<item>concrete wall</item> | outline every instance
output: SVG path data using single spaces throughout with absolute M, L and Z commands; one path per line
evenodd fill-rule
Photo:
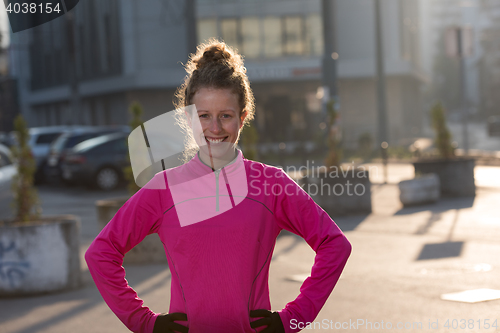
M 71 289 L 80 286 L 81 279 L 79 247 L 79 219 L 74 216 L 57 217 L 53 222 L 47 222 L 51 219 L 43 218 L 48 221 L 44 224 L 27 224 L 15 226 L 0 226 L 0 267 L 1 271 L 0 278 L 0 296 L 11 295 L 26 295 L 50 292 L 66 289 Z

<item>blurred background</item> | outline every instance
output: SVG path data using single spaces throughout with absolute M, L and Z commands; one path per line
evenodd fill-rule
M 7 147 L 15 145 L 14 120 L 21 113 L 30 128 L 30 146 L 36 161 L 35 181 L 44 215 L 73 214 L 81 219 L 80 247 L 82 288 L 44 296 L 0 300 L 0 332 L 127 332 L 103 301 L 91 279 L 82 254 L 113 214 L 96 213 L 102 199 L 128 198 L 138 187 L 125 189 L 126 168 L 130 164 L 125 139 L 132 128 L 174 109 L 172 98 L 185 76 L 183 65 L 199 43 L 216 36 L 241 51 L 256 100 L 256 119 L 243 131 L 240 143 L 245 157 L 277 166 L 346 165 L 371 167 L 367 190 L 368 209 L 363 211 L 355 200 L 348 214 L 340 214 L 343 202 L 332 195 L 324 200 L 341 202 L 329 213 L 353 244 L 354 251 L 337 286 L 318 318 L 346 321 L 362 318 L 374 321 L 440 323 L 432 332 L 449 332 L 450 326 L 444 327 L 446 319 L 498 320 L 500 289 L 498 270 L 500 266 L 500 93 L 500 0 L 81 0 L 71 11 L 47 23 L 12 34 L 4 5 L 0 9 L 0 219 L 11 214 L 5 199 L 11 199 L 10 181 L 17 172 Z M 472 191 L 460 196 L 429 199 L 425 192 L 418 205 L 407 207 L 400 195 L 403 181 L 420 176 L 413 163 L 421 157 L 437 156 L 439 135 L 450 136 L 448 144 L 458 156 L 469 156 L 473 160 L 466 172 L 471 176 Z M 270 274 L 272 309 L 279 309 L 295 298 L 314 260 L 314 253 L 300 237 L 282 232 L 277 242 Z M 127 279 L 154 312 L 167 312 L 170 274 L 164 262 L 127 267 Z M 480 289 L 480 300 L 450 302 L 443 294 Z M 466 188 L 463 174 L 446 172 L 448 180 L 457 188 Z M 441 103 L 445 126 L 435 132 L 436 104 Z M 439 183 L 431 179 L 431 190 L 439 189 Z M 414 326 L 408 332 L 427 331 Z M 355 331 L 371 332 L 363 327 Z
M 436 101 L 443 103 L 456 146 L 460 149 L 465 147 L 461 120 L 468 122 L 469 149 L 497 150 L 500 142 L 488 128 L 488 121 L 497 123 L 500 114 L 497 90 L 500 84 L 500 63 L 497 56 L 500 43 L 500 0 L 380 0 L 381 29 L 377 40 L 375 0 L 338 0 L 325 9 L 321 0 L 275 1 L 199 0 L 195 1 L 163 0 L 132 1 L 128 0 L 84 0 L 67 15 L 34 28 L 11 34 L 3 7 L 1 55 L 0 132 L 11 132 L 15 115 L 23 113 L 30 127 L 61 125 L 127 125 L 131 116 L 126 109 L 134 100 L 143 104 L 145 121 L 173 109 L 172 99 L 185 74 L 182 65 L 197 43 L 212 37 L 219 37 L 238 49 L 245 57 L 249 77 L 256 96 L 257 111 L 254 125 L 261 159 L 272 158 L 281 146 L 285 157 L 319 153 L 326 128 L 323 100 L 328 92 L 324 88 L 334 82 L 337 91 L 328 91 L 336 98 L 339 114 L 336 124 L 337 134 L 347 159 L 368 153 L 380 146 L 379 127 L 383 126 L 391 152 L 403 155 L 417 138 L 432 137 L 429 110 Z M 463 58 L 458 56 L 447 38 L 452 29 L 462 28 L 466 50 Z M 378 81 L 385 83 L 384 125 L 380 124 Z M 377 45 L 381 47 L 383 82 L 377 79 Z M 335 72 L 325 76 L 323 69 L 329 56 L 334 60 Z

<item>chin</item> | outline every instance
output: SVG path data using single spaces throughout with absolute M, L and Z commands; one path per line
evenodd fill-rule
M 223 159 L 230 158 L 232 159 L 236 146 L 236 144 L 231 142 L 226 142 L 228 143 L 223 142 L 222 144 L 214 145 L 210 145 L 210 148 L 208 144 L 207 144 L 200 147 L 200 151 L 204 154 L 208 156 L 212 156 L 212 158 L 216 158 Z

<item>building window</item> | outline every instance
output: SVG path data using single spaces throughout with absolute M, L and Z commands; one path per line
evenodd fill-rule
M 255 58 L 259 57 L 261 52 L 260 33 L 260 20 L 256 17 L 247 17 L 241 19 L 241 38 L 242 52 L 246 57 L 251 58 Z
M 98 121 L 96 109 L 96 103 L 94 99 L 90 100 L 90 123 L 92 126 L 96 126 L 98 125 Z
M 228 44 L 236 48 L 247 58 L 273 58 L 290 55 L 297 56 L 321 55 L 323 51 L 323 45 L 322 22 L 319 13 L 305 16 L 271 16 L 261 17 L 221 18 L 200 19 L 197 26 L 199 42 L 203 42 L 212 37 L 221 37 Z
M 285 50 L 286 54 L 293 55 L 300 55 L 304 53 L 303 32 L 303 28 L 302 21 L 301 17 L 284 17 L 284 36 Z
M 106 125 L 112 125 L 111 112 L 110 106 L 108 101 L 107 100 L 103 101 L 104 117 L 105 126 Z
M 232 19 L 222 19 L 221 22 L 221 35 L 224 41 L 231 46 L 237 49 L 240 49 L 239 44 L 238 23 L 237 19 L 236 19 L 230 18 Z
M 411 13 L 409 10 L 408 5 L 405 0 L 400 0 L 399 3 L 400 25 L 400 54 L 402 58 L 408 61 L 412 61 L 412 53 L 411 51 L 412 47 L 411 42 L 412 44 L 412 27 L 415 25 L 411 17 Z
M 306 46 L 305 49 L 308 54 L 317 55 L 323 55 L 323 31 L 321 26 L 322 22 L 321 18 L 319 14 L 311 14 L 306 17 L 306 25 L 305 42 Z
M 268 58 L 279 57 L 282 55 L 282 28 L 281 19 L 278 17 L 264 17 L 263 20 L 263 49 L 264 57 Z
M 110 0 L 103 2 L 93 0 L 81 3 L 81 8 L 76 12 L 73 23 L 64 17 L 30 29 L 31 36 L 30 48 L 32 88 L 33 90 L 68 84 L 73 64 L 71 53 L 75 50 L 79 52 L 76 57 L 77 63 L 77 77 L 78 81 L 117 75 L 121 73 L 121 50 L 120 46 L 119 5 L 117 0 Z M 102 24 L 95 23 L 99 20 Z
M 88 24 L 85 28 L 89 29 L 89 34 L 88 38 L 93 41 L 92 46 L 90 49 L 90 61 L 89 66 L 90 72 L 92 76 L 99 76 L 101 72 L 100 46 L 98 30 L 98 25 L 93 22 L 94 18 L 99 16 L 99 12 L 97 11 L 96 4 L 95 0 L 90 0 L 88 3 L 88 14 L 87 19 Z
M 217 29 L 217 20 L 213 18 L 209 19 L 202 19 L 198 21 L 198 26 L 197 24 L 198 31 L 197 31 L 200 42 L 204 42 L 212 37 L 216 37 L 218 36 Z
M 79 76 L 84 77 L 86 76 L 88 72 L 87 63 L 88 56 L 87 55 L 88 49 L 86 43 L 86 39 L 84 26 L 79 24 L 78 29 L 80 45 L 81 52 L 80 53 L 80 67 L 81 71 Z
M 55 123 L 56 125 L 60 125 L 62 124 L 61 115 L 61 106 L 60 104 L 56 104 L 55 107 Z
M 104 58 L 105 62 L 103 67 L 105 72 L 112 68 L 113 58 L 113 54 L 112 35 L 111 30 L 110 15 L 105 13 L 104 18 L 104 50 L 105 54 Z

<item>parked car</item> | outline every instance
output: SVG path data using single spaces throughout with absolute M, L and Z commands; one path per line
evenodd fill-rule
M 4 145 L 5 146 L 10 147 L 11 145 L 11 141 L 9 137 L 8 133 L 4 132 L 0 132 L 0 144 Z
M 119 132 L 130 133 L 130 128 L 127 126 L 99 126 L 101 127 L 77 128 L 69 130 L 60 135 L 50 146 L 49 153 L 43 172 L 46 180 L 53 181 L 57 181 L 61 179 L 61 162 L 72 148 L 78 144 L 89 139 L 108 134 Z
M 41 183 L 44 179 L 43 168 L 46 162 L 49 150 L 50 144 L 65 131 L 72 127 L 64 126 L 50 126 L 48 127 L 35 127 L 29 129 L 30 138 L 28 143 L 31 148 L 36 162 L 35 183 Z M 16 144 L 17 141 L 15 132 L 11 132 L 9 135 L 9 138 L 12 144 Z
M 500 136 L 500 116 L 490 116 L 488 119 L 488 135 L 491 136 Z
M 61 165 L 62 175 L 63 180 L 68 183 L 92 185 L 102 190 L 111 190 L 117 188 L 124 179 L 122 169 L 130 164 L 128 157 L 128 149 L 126 141 L 128 134 L 119 132 L 101 136 L 84 141 L 76 145 L 66 156 Z
M 0 144 L 0 219 L 12 217 L 12 210 L 10 204 L 14 198 L 11 190 L 11 186 L 13 178 L 17 173 L 17 169 L 15 164 L 14 164 L 11 152 L 7 146 Z

